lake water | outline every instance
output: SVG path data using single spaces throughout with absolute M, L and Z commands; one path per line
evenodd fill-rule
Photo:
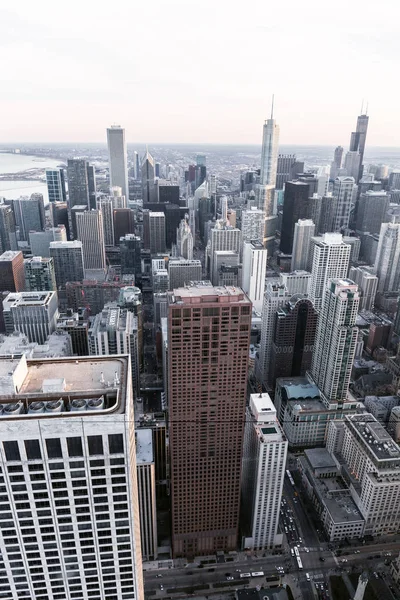
M 0 174 L 8 173 L 13 174 L 33 169 L 35 169 L 37 174 L 43 175 L 43 181 L 33 180 L 0 180 L 0 195 L 8 199 L 13 199 L 18 198 L 23 195 L 29 195 L 33 193 L 42 193 L 44 197 L 45 205 L 48 201 L 47 187 L 44 178 L 44 173 L 46 168 L 52 168 L 56 167 L 60 164 L 59 160 L 50 159 L 33 156 L 8 153 L 0 153 Z

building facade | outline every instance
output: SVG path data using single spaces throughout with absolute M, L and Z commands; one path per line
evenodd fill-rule
M 54 262 L 54 266 L 57 288 L 65 288 L 67 282 L 81 282 L 84 278 L 83 250 L 81 241 L 75 240 L 76 241 L 56 242 L 50 242 L 50 255 Z
M 38 256 L 24 260 L 25 286 L 25 291 L 56 291 L 56 281 L 55 276 L 54 263 L 52 258 L 45 258 Z
M 119 126 L 113 126 L 107 129 L 107 140 L 109 159 L 110 188 L 117 186 L 121 188 L 123 196 L 128 200 L 129 198 L 128 172 L 127 163 L 127 151 L 125 137 L 125 130 Z

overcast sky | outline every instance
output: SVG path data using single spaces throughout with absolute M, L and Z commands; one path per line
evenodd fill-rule
M 281 128 L 281 144 L 340 144 L 347 146 L 364 98 L 369 100 L 369 145 L 400 146 L 400 121 L 399 114 L 400 0 L 331 0 L 106 0 L 69 0 L 63 3 L 45 0 L 20 0 L 0 4 L 0 142 L 106 141 L 105 128 L 113 123 L 125 126 L 128 142 L 195 142 L 261 143 L 262 121 L 269 116 L 271 96 L 275 92 L 275 116 Z

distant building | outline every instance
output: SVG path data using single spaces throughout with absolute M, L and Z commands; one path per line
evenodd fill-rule
M 3 315 L 7 333 L 10 334 L 15 330 L 25 334 L 30 342 L 36 342 L 43 345 L 49 335 L 55 331 L 58 314 L 57 292 L 51 291 L 49 292 L 21 292 L 11 293 L 3 300 Z
M 149 216 L 149 226 L 150 246 L 150 250 L 151 254 L 163 253 L 166 249 L 166 245 L 165 214 L 162 212 L 154 212 L 150 211 Z
M 29 233 L 32 231 L 43 231 L 45 227 L 45 219 L 44 202 L 42 194 L 32 194 L 30 198 L 26 197 L 22 197 L 13 201 L 13 208 L 16 224 L 18 228 L 19 241 L 29 241 Z
M 29 232 L 29 241 L 32 255 L 35 256 L 50 257 L 50 244 L 55 241 L 60 242 L 67 241 L 66 228 L 62 225 L 60 226 L 48 228 L 43 231 L 37 232 Z
M 52 258 L 44 258 L 36 255 L 35 257 L 24 260 L 25 286 L 25 291 L 56 291 L 56 281 L 55 276 L 54 263 Z
M 127 150 L 125 138 L 125 130 L 119 126 L 115 125 L 107 129 L 107 140 L 109 159 L 110 189 L 116 186 L 121 187 L 122 195 L 129 199 L 128 171 L 127 164 Z
M 254 308 L 257 312 L 261 313 L 263 305 L 267 262 L 267 250 L 259 240 L 248 241 L 243 243 L 243 259 L 242 282 L 242 288 L 248 296 L 252 303 Z
M 0 291 L 18 292 L 22 292 L 25 288 L 24 261 L 22 251 L 5 251 L 0 257 Z
M 67 282 L 79 282 L 83 280 L 84 276 L 83 251 L 81 241 L 75 240 L 77 241 L 50 242 L 50 255 L 53 259 L 57 288 L 65 288 Z
M 291 268 L 292 271 L 299 270 L 304 270 L 307 268 L 309 248 L 311 239 L 314 235 L 315 231 L 315 225 L 313 221 L 309 219 L 299 219 L 299 221 L 295 224 Z
M 49 202 L 66 202 L 67 198 L 66 193 L 65 181 L 64 168 L 46 168 L 45 172 L 46 176 L 46 180 L 48 193 Z
M 85 270 L 94 269 L 105 270 L 106 266 L 104 238 L 103 219 L 101 210 L 92 210 L 76 214 L 77 230 L 78 238 L 82 243 L 84 266 Z

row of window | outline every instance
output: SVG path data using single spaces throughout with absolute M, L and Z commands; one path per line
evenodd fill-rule
M 48 459 L 63 458 L 61 443 L 60 438 L 49 438 L 45 440 Z M 83 445 L 81 437 L 71 437 L 66 439 L 68 452 L 69 457 L 84 457 Z M 41 448 L 39 440 L 24 440 L 25 449 L 28 460 L 42 460 Z M 4 441 L 3 446 L 7 461 L 21 461 L 19 446 L 17 441 Z M 123 434 L 109 434 L 108 438 L 109 454 L 120 454 L 124 452 L 123 438 Z M 103 440 L 103 436 L 87 436 L 89 455 L 104 455 Z

